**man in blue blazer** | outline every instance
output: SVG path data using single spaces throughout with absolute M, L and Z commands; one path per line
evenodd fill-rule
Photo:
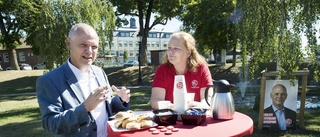
M 37 79 L 36 90 L 38 101 L 42 117 L 42 124 L 45 130 L 46 130 L 58 137 L 74 136 L 75 137 L 107 137 L 107 122 L 110 116 L 114 113 L 130 109 L 130 92 L 123 87 L 119 90 L 114 86 L 110 86 L 107 76 L 101 68 L 91 65 L 95 60 L 97 55 L 99 44 L 99 38 L 95 30 L 89 25 L 80 22 L 72 27 L 66 40 L 66 45 L 70 52 L 70 57 L 64 64 Z M 112 94 L 112 90 L 116 92 L 116 95 Z
M 272 93 L 271 91 L 270 96 L 272 100 L 272 105 L 264 109 L 264 114 L 263 129 L 280 130 L 282 131 L 296 129 L 296 112 L 288 108 L 284 107 L 284 103 L 287 97 L 287 91 L 285 87 L 281 84 L 276 84 L 272 89 Z

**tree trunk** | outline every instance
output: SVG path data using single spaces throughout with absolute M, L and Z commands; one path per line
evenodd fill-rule
M 236 66 L 236 60 L 237 62 L 236 53 L 236 46 L 234 46 L 233 51 L 233 56 L 232 67 Z
M 141 52 L 140 50 L 141 57 L 140 55 L 141 60 L 142 61 L 138 63 L 141 63 L 141 66 L 146 66 L 147 58 L 147 33 L 143 33 L 143 35 L 142 42 L 140 46 L 141 46 Z
M 18 63 L 16 51 L 15 49 L 9 49 L 9 55 L 11 66 L 11 70 L 20 70 Z

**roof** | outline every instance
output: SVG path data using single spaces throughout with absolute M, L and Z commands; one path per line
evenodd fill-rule
M 24 41 L 24 39 L 21 40 L 22 44 L 15 49 L 23 49 L 32 48 L 32 46 L 31 45 L 27 45 Z M 0 44 L 0 50 L 5 50 L 7 49 L 4 49 L 3 45 L 1 44 Z

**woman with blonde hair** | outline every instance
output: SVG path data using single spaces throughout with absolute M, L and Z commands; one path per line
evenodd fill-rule
M 187 91 L 189 93 L 195 93 L 194 100 L 187 103 L 189 107 L 208 107 L 205 101 L 204 94 L 205 90 L 208 85 L 212 85 L 212 78 L 207 64 L 204 57 L 197 52 L 196 47 L 196 42 L 192 35 L 188 33 L 181 31 L 183 32 L 177 32 L 172 34 L 169 41 L 168 48 L 160 66 L 158 67 L 153 80 L 152 86 L 151 101 L 151 105 L 152 109 L 158 109 L 157 101 L 167 100 L 171 102 L 170 106 L 173 110 L 173 93 L 174 81 L 175 75 L 184 75 L 186 83 Z M 213 94 L 211 93 L 209 96 Z

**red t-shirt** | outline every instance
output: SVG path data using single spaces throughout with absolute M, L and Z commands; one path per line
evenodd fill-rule
M 194 100 L 196 101 L 200 101 L 200 89 L 209 85 L 212 85 L 212 78 L 208 66 L 201 64 L 203 65 L 198 65 L 196 72 L 193 72 L 189 70 L 184 74 L 186 83 L 187 92 L 190 93 L 195 93 L 195 97 Z M 176 73 L 174 66 L 170 66 L 167 64 L 161 64 L 157 69 L 153 80 L 152 87 L 157 87 L 164 88 L 166 91 L 165 100 L 170 100 L 173 104 L 173 94 L 174 80 Z

